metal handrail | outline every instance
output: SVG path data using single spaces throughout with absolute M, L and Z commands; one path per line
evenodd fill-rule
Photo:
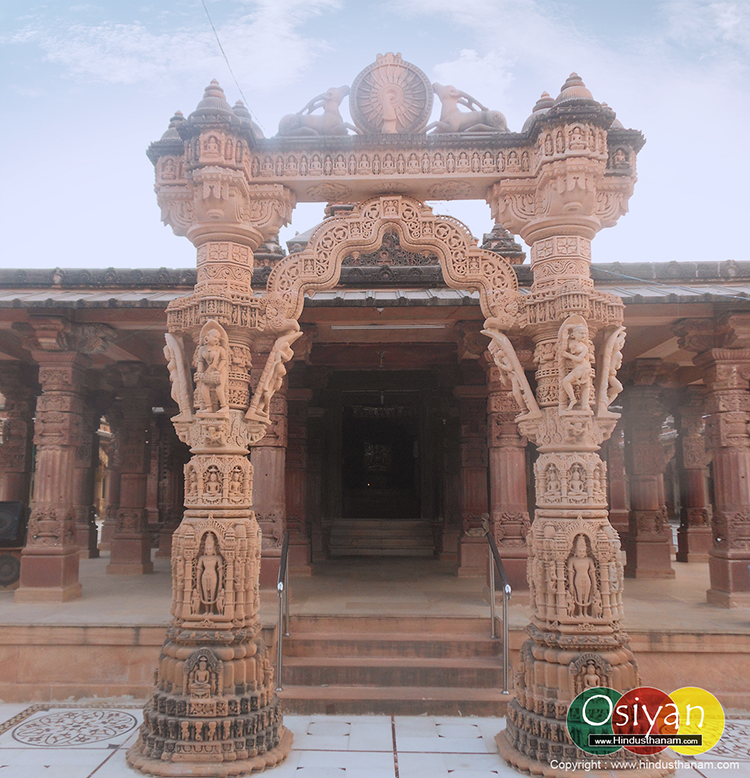
M 508 694 L 508 671 L 509 667 L 508 654 L 508 603 L 511 597 L 512 591 L 493 535 L 489 531 L 485 534 L 489 544 L 489 577 L 491 620 L 492 624 L 491 637 L 497 640 L 496 619 L 495 586 L 495 568 L 498 572 L 503 586 L 502 617 L 502 670 L 503 684 L 502 693 Z
M 277 646 L 276 691 L 282 691 L 282 672 L 283 638 L 289 636 L 289 606 L 288 561 L 289 531 L 285 531 L 283 538 L 279 571 L 277 582 L 277 592 L 279 600 L 278 609 Z

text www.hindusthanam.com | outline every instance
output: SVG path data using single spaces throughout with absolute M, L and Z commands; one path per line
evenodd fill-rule
M 638 769 L 643 770 L 653 768 L 653 762 L 639 760 L 635 761 L 615 761 L 607 760 L 607 762 L 597 760 L 565 761 L 552 759 L 550 765 L 553 769 L 594 771 L 603 769 L 612 770 L 633 770 Z M 738 771 L 741 764 L 737 761 L 701 761 L 675 760 L 671 761 L 662 759 L 659 766 L 671 769 L 684 768 L 726 770 Z

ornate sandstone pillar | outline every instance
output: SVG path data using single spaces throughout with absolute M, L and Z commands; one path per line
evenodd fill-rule
M 635 178 L 635 155 L 642 144 L 640 133 L 613 128 L 614 112 L 594 100 L 578 76 L 572 74 L 556 100 L 542 99 L 524 128 L 534 152 L 530 174 L 494 184 L 487 193 L 495 219 L 529 243 L 534 280 L 529 294 L 518 300 L 520 332 L 534 341 L 537 385 L 535 397 L 509 339 L 496 332 L 489 348 L 498 367 L 507 374 L 522 413 L 518 418 L 521 432 L 539 447 L 535 470 L 537 508 L 528 537 L 528 567 L 532 620 L 516 677 L 517 696 L 508 707 L 507 729 L 496 738 L 502 757 L 517 768 L 546 776 L 575 774 L 551 765 L 557 760 L 575 761 L 586 756 L 569 739 L 565 723 L 569 704 L 596 677 L 596 684 L 624 691 L 639 685 L 637 667 L 621 625 L 623 576 L 619 540 L 607 518 L 606 467 L 597 453 L 602 441 L 610 435 L 619 416 L 608 409 L 622 388 L 617 377 L 624 337 L 622 301 L 613 295 L 595 290 L 590 275 L 591 241 L 600 228 L 614 225 L 625 209 Z M 642 767 L 627 774 L 657 775 L 669 772 L 656 760 L 640 757 Z M 598 757 L 604 770 L 614 770 L 614 762 L 637 757 L 621 751 L 612 757 Z
M 31 461 L 36 378 L 35 371 L 31 366 L 16 362 L 1 362 L 0 367 L 0 391 L 5 399 L 4 411 L 6 420 L 3 429 L 3 441 L 0 447 L 0 501 L 18 501 L 28 506 L 31 477 Z
M 282 381 L 287 353 L 280 346 L 271 351 L 269 376 L 256 390 L 250 418 L 250 372 L 253 346 L 265 328 L 266 307 L 252 291 L 253 251 L 289 218 L 294 197 L 282 186 L 250 183 L 249 151 L 255 135 L 245 107 L 230 108 L 219 85 L 212 81 L 198 107 L 187 120 L 175 115 L 165 136 L 148 149 L 156 168 L 156 189 L 164 220 L 180 235 L 186 235 L 198 250 L 198 279 L 193 293 L 169 303 L 165 353 L 179 414 L 173 418 L 180 439 L 189 445 L 192 457 L 185 467 L 185 514 L 172 539 L 172 618 L 159 662 L 156 689 L 146 707 L 139 739 L 126 755 L 129 765 L 151 775 L 172 776 L 195 775 L 234 776 L 274 766 L 285 758 L 291 748 L 291 734 L 282 726 L 268 650 L 260 636 L 259 603 L 261 532 L 252 507 L 253 471 L 247 448 L 262 439 L 270 422 L 270 400 Z
M 526 569 L 527 556 L 526 537 L 531 524 L 527 507 L 526 440 L 520 435 L 515 419 L 520 410 L 507 380 L 493 362 L 487 369 L 488 387 L 487 414 L 489 457 L 490 523 L 507 575 L 514 590 L 528 588 Z
M 117 364 L 119 383 L 118 390 L 123 426 L 117 431 L 119 454 L 119 503 L 116 513 L 115 531 L 111 541 L 110 563 L 107 567 L 107 574 L 124 575 L 150 573 L 154 570 L 150 555 L 151 548 L 150 537 L 147 527 L 147 488 L 151 464 L 151 435 L 153 394 L 148 385 L 149 379 L 147 366 L 137 362 Z
M 679 434 L 677 457 L 679 468 L 681 509 L 677 557 L 677 562 L 708 562 L 712 543 L 711 520 L 712 509 L 709 502 L 706 479 L 706 465 L 705 424 L 703 419 L 705 391 L 700 387 L 691 386 L 686 388 L 680 397 L 681 401 L 675 413 Z
M 14 598 L 19 602 L 48 601 L 66 601 L 79 596 L 81 591 L 78 575 L 79 548 L 76 537 L 77 510 L 82 504 L 79 468 L 92 466 L 91 436 L 87 435 L 85 375 L 91 361 L 88 355 L 103 350 L 113 333 L 105 324 L 76 324 L 62 317 L 39 316 L 17 327 L 39 368 L 39 383 L 43 393 L 37 398 L 34 442 L 37 448 L 33 493 L 26 545 L 22 554 L 20 582 Z
M 658 364 L 648 365 L 638 364 L 652 360 L 640 360 L 632 366 L 636 385 L 627 387 L 624 394 L 624 419 L 626 431 L 626 458 L 630 488 L 630 511 L 628 531 L 622 539 L 627 556 L 625 575 L 631 578 L 672 578 L 675 574 L 671 566 L 672 533 L 664 503 L 663 471 L 666 463 L 664 449 L 660 441 L 662 422 L 668 413 L 660 401 L 661 388 L 653 383 Z
M 706 424 L 706 444 L 711 454 L 713 466 L 714 510 L 712 521 L 713 545 L 709 553 L 710 588 L 707 592 L 707 600 L 712 605 L 729 608 L 750 606 L 750 576 L 748 572 L 750 561 L 750 434 L 748 430 L 750 419 L 750 315 L 741 313 L 727 315 L 717 320 L 684 320 L 675 326 L 680 348 L 698 353 L 693 361 L 702 369 L 706 392 L 704 409 Z

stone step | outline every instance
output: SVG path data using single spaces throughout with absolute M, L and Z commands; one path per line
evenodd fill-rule
M 434 540 L 431 522 L 421 519 L 337 519 L 332 526 L 329 544 L 329 551 L 332 556 L 355 555 L 412 556 L 432 556 L 434 552 Z
M 463 635 L 481 638 L 490 638 L 490 618 L 484 619 L 473 617 L 432 616 L 350 615 L 343 616 L 321 615 L 293 615 L 290 621 L 290 628 L 294 635 L 303 633 L 305 637 L 314 636 L 322 632 L 330 633 L 353 634 L 358 637 L 365 633 L 400 635 L 417 635 L 433 640 L 439 640 L 445 637 Z
M 462 687 L 466 689 L 498 688 L 502 683 L 502 670 L 501 661 L 499 657 L 453 658 L 359 657 L 330 657 L 285 657 L 283 668 L 283 682 L 293 686 L 327 686 L 331 685 L 369 687 Z
M 321 714 L 332 715 L 425 715 L 501 717 L 505 715 L 508 702 L 513 698 L 509 695 L 503 695 L 499 688 L 485 689 L 471 689 L 439 687 L 402 687 L 338 686 L 318 687 L 289 685 L 277 694 L 282 701 L 284 712 L 288 714 L 307 715 Z
M 335 634 L 322 634 L 315 637 L 298 637 L 292 636 L 284 639 L 284 655 L 302 657 L 318 656 L 325 657 L 354 657 L 455 658 L 488 657 L 498 656 L 501 650 L 499 641 L 490 638 L 480 639 L 473 639 L 457 636 L 448 636 L 440 640 L 426 639 L 422 636 L 412 636 L 377 634 L 363 634 L 359 638 L 339 635 Z

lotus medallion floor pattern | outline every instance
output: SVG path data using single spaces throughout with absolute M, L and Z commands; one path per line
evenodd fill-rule
M 269 778 L 481 778 L 518 778 L 519 774 L 509 768 L 498 755 L 493 736 L 504 727 L 504 719 L 389 716 L 285 716 L 285 723 L 295 736 L 292 752 L 284 764 L 268 772 Z M 138 724 L 142 721 L 142 704 L 115 702 L 104 703 L 0 705 L 0 778 L 136 778 L 140 775 L 127 767 L 124 754 L 137 737 Z M 750 777 L 750 721 L 728 721 L 724 737 L 699 766 L 684 766 L 677 769 L 676 778 L 713 778 L 714 774 Z M 729 770 L 718 763 L 731 759 L 738 768 Z

